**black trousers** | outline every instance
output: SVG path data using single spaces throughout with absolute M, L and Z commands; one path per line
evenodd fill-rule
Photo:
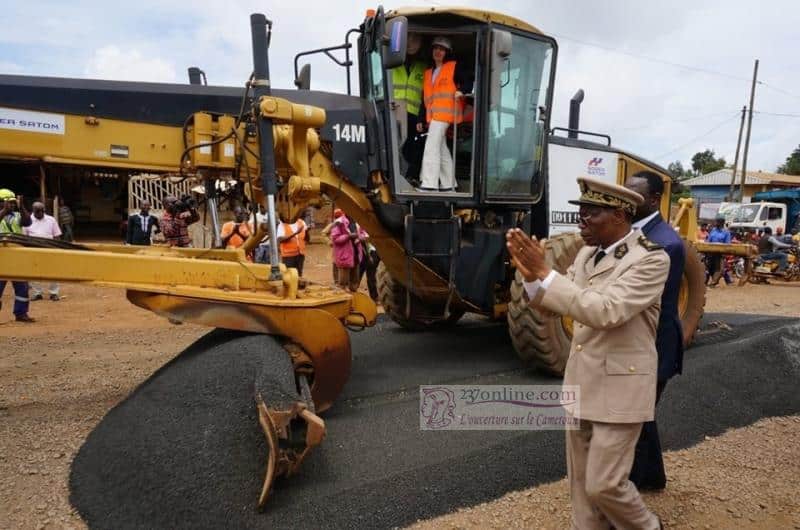
M 378 292 L 376 278 L 376 273 L 378 265 L 380 262 L 380 258 L 377 251 L 372 250 L 364 259 L 360 267 L 360 277 L 366 274 L 367 278 L 367 284 L 371 299 L 374 301 L 378 301 Z
M 635 449 L 635 456 L 629 479 L 640 489 L 663 489 L 666 485 L 666 479 L 661 446 L 656 421 L 650 421 L 643 424 L 640 436 Z M 668 380 L 657 382 L 656 395 L 656 405 L 657 405 Z
M 286 257 L 282 259 L 287 268 L 297 268 L 299 276 L 303 276 L 303 270 L 305 255 L 300 254 L 296 256 Z

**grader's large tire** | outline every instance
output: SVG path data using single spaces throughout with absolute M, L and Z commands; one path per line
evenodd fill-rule
M 686 260 L 678 297 L 678 312 L 682 322 L 684 347 L 689 347 L 703 315 L 706 300 L 705 267 L 694 245 L 688 241 L 684 241 Z
M 412 295 L 412 308 L 410 316 L 406 316 L 407 291 L 403 285 L 394 279 L 386 268 L 383 262 L 380 262 L 376 274 L 376 278 L 380 303 L 383 307 L 386 314 L 403 328 L 411 330 L 418 331 L 455 324 L 463 315 L 465 310 L 450 308 L 449 318 L 443 320 L 444 304 L 437 306 L 426 305 L 416 297 Z
M 569 353 L 572 336 L 572 321 L 567 317 L 558 317 L 546 316 L 539 310 L 531 307 L 523 296 L 522 276 L 517 272 L 510 291 L 511 296 L 507 316 L 512 343 L 519 357 L 526 363 L 554 375 L 563 375 Z M 546 242 L 546 259 L 549 266 L 560 273 L 564 273 L 573 262 L 579 250 L 585 244 L 577 232 L 554 236 Z

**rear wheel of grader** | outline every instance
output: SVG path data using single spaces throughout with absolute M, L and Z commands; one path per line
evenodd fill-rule
M 424 303 L 412 294 L 411 299 L 411 311 L 409 315 L 406 310 L 408 298 L 406 288 L 392 277 L 382 261 L 378 266 L 376 277 L 380 303 L 383 307 L 386 314 L 395 322 L 405 329 L 419 331 L 439 326 L 453 325 L 464 315 L 464 310 L 451 308 L 447 319 L 443 319 L 445 309 L 444 304 L 433 306 Z
M 518 355 L 524 362 L 554 375 L 563 375 L 569 353 L 572 336 L 572 320 L 568 317 L 547 317 L 539 310 L 530 306 L 523 295 L 524 291 L 521 275 L 517 272 L 510 290 L 511 297 L 508 307 L 507 317 L 512 343 Z M 548 265 L 555 270 L 563 274 L 573 262 L 579 250 L 584 244 L 580 234 L 576 232 L 557 235 L 547 241 L 545 245 L 545 254 Z
M 703 314 L 706 300 L 705 267 L 694 245 L 688 241 L 684 240 L 685 253 L 686 259 L 678 297 L 678 312 L 682 323 L 684 347 L 688 347 L 692 340 Z

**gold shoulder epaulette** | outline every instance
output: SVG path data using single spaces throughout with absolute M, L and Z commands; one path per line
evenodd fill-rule
M 653 251 L 663 249 L 663 246 L 659 244 L 649 240 L 646 236 L 642 235 L 638 238 L 638 241 L 643 247 L 649 251 Z

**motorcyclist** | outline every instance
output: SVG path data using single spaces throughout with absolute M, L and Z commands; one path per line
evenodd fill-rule
M 777 271 L 784 271 L 788 264 L 788 255 L 784 252 L 780 252 L 780 249 L 791 249 L 793 245 L 781 242 L 776 237 L 772 235 L 772 229 L 769 227 L 764 227 L 762 236 L 758 244 L 759 253 L 762 260 L 773 260 L 778 261 L 779 265 Z

